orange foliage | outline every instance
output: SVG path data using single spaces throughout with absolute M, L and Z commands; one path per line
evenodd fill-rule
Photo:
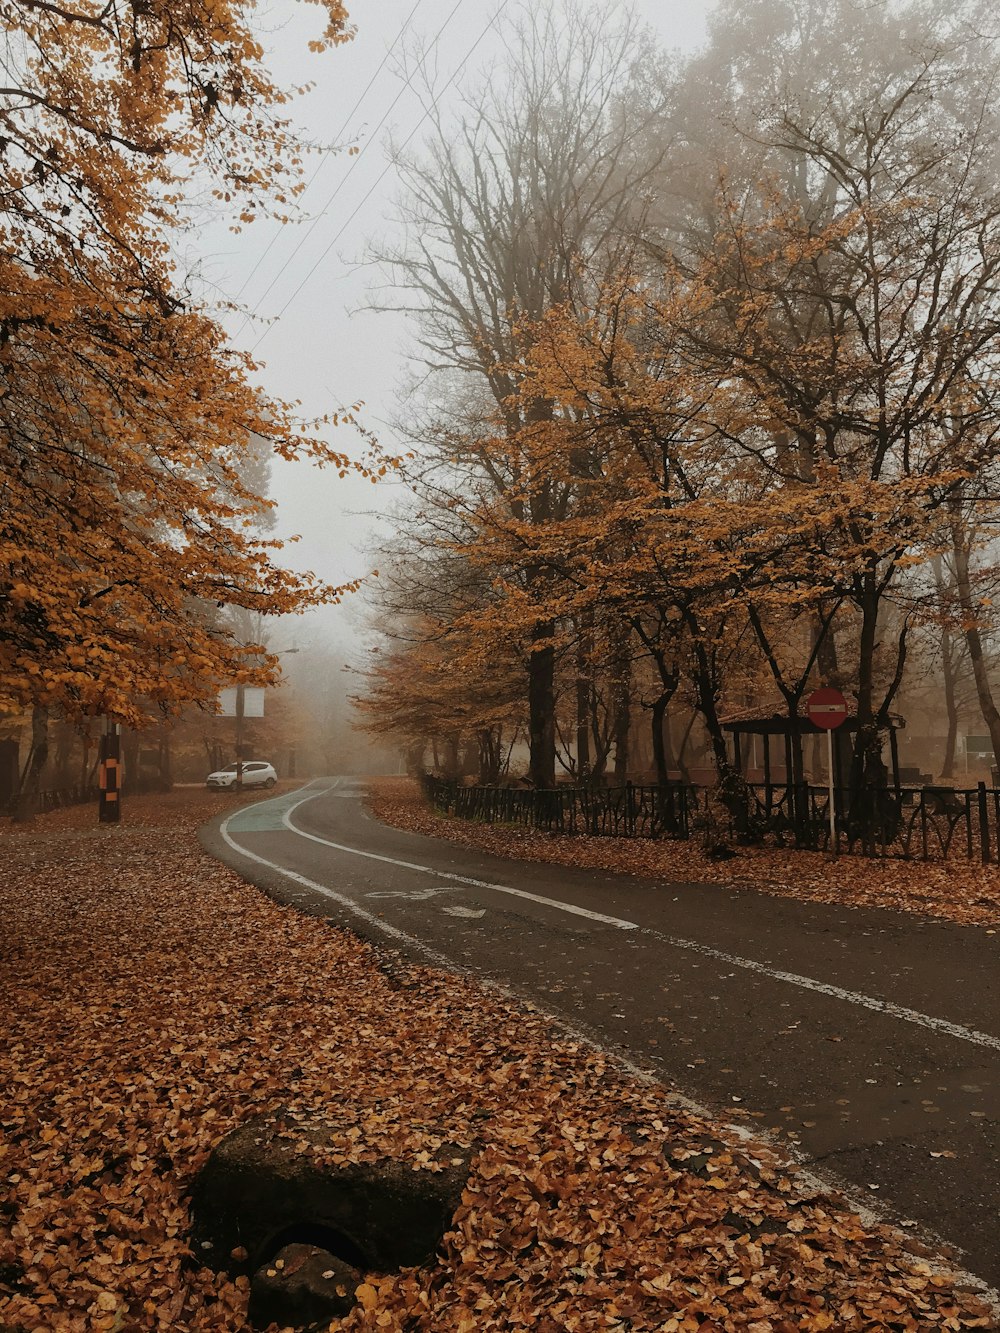
M 249 219 L 265 206 L 283 209 L 297 188 L 298 158 L 288 124 L 275 114 L 287 95 L 271 83 L 249 24 L 253 6 L 238 0 L 215 0 L 210 6 L 159 0 L 140 6 L 39 4 L 24 0 L 3 9 L 7 92 L 0 120 L 4 189 L 0 218 L 0 469 L 4 479 L 0 613 L 0 703 L 59 707 L 70 717 L 103 713 L 137 724 L 153 705 L 168 711 L 214 694 L 218 681 L 251 672 L 254 662 L 216 623 L 215 609 L 229 603 L 271 613 L 291 611 L 339 595 L 310 576 L 294 576 L 272 565 L 273 546 L 253 534 L 264 503 L 240 481 L 255 435 L 268 438 L 284 456 L 306 455 L 344 470 L 348 459 L 295 428 L 289 405 L 270 400 L 250 383 L 251 362 L 226 349 L 220 327 L 181 290 L 169 254 L 170 229 L 186 221 L 184 186 L 195 170 L 213 169 L 218 196 Z M 340 0 L 327 0 L 322 48 L 348 36 Z
M 557 625 L 602 605 L 637 628 L 645 610 L 671 616 L 699 680 L 699 707 L 713 714 L 723 692 L 740 699 L 751 677 L 719 670 L 718 655 L 756 638 L 753 692 L 759 697 L 762 668 L 775 704 L 798 705 L 835 617 L 845 669 L 858 684 L 859 716 L 883 716 L 893 700 L 905 661 L 905 620 L 914 597 L 906 576 L 941 548 L 942 504 L 979 470 L 995 464 L 998 444 L 992 313 L 979 311 L 973 297 L 994 271 L 992 261 L 953 285 L 969 302 L 961 354 L 937 310 L 925 311 L 927 327 L 911 330 L 913 302 L 950 262 L 922 240 L 916 206 L 849 209 L 822 231 L 762 189 L 750 221 L 726 198 L 716 243 L 693 274 L 634 270 L 595 284 L 590 310 L 570 302 L 521 330 L 525 349 L 509 372 L 517 385 L 501 429 L 480 444 L 495 472 L 513 478 L 502 496 L 476 497 L 463 514 L 473 533 L 457 549 L 492 577 L 503 597 L 468 618 L 490 637 L 548 620 Z M 892 603 L 904 628 L 877 660 L 878 634 Z M 869 248 L 878 255 L 878 281 L 893 292 L 869 311 Z M 865 321 L 875 317 L 893 357 L 876 352 Z M 552 493 L 569 497 L 556 511 L 538 500 Z M 841 312 L 835 322 L 817 318 L 825 303 Z M 988 201 L 982 227 L 1000 227 Z
M 604 1053 L 562 1033 L 543 1015 L 465 977 L 409 964 L 321 921 L 277 905 L 207 858 L 193 832 L 228 797 L 188 792 L 137 801 L 111 843 L 81 835 L 85 817 L 79 810 L 59 812 L 34 837 L 3 836 L 0 878 L 9 1018 L 0 1055 L 6 1220 L 0 1231 L 0 1319 L 5 1325 L 72 1333 L 242 1333 L 247 1327 L 247 1281 L 213 1273 L 187 1244 L 191 1188 L 215 1141 L 249 1117 L 281 1108 L 297 1138 L 297 1117 L 323 1118 L 342 1161 L 432 1156 L 442 1141 L 476 1144 L 468 1188 L 440 1253 L 425 1267 L 367 1275 L 356 1307 L 341 1329 L 471 1333 L 499 1329 L 774 1330 L 968 1329 L 996 1327 L 977 1297 L 906 1249 L 897 1232 L 865 1226 L 832 1197 L 814 1191 L 764 1143 L 685 1110 L 657 1084 L 626 1077 Z M 759 1238 L 749 1219 L 771 1224 Z

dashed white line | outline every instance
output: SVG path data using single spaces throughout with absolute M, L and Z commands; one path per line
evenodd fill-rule
M 789 984 L 863 1007 L 931 1030 L 941 1035 L 945 1035 L 1000 1051 L 1000 1038 L 995 1036 L 880 999 L 801 975 L 771 967 L 752 959 L 730 954 L 699 942 L 661 934 L 651 929 L 642 933 L 673 947 L 695 952 L 713 959 Z
M 291 816 L 299 806 L 324 794 L 320 792 L 312 794 L 288 809 L 283 816 L 283 823 L 290 831 L 303 838 L 340 851 L 469 886 L 491 890 L 538 903 L 580 917 L 628 931 L 639 929 L 638 923 L 595 912 L 581 907 L 497 883 L 486 882 L 423 865 L 404 861 L 344 845 L 303 831 L 292 823 Z
M 639 930 L 641 934 L 672 948 L 695 953 L 762 976 L 820 994 L 927 1029 L 938 1035 L 952 1037 L 978 1046 L 1000 1051 L 1000 1037 L 884 1000 L 799 974 L 774 968 L 756 960 L 724 952 L 702 943 L 640 927 L 634 922 L 598 913 L 567 903 L 500 884 L 482 881 L 352 847 L 305 832 L 292 823 L 291 816 L 298 807 L 327 793 L 321 790 L 304 797 L 283 814 L 283 824 L 298 836 L 342 852 L 470 886 L 507 894 L 628 931 Z M 349 907 L 390 934 L 396 933 L 413 945 L 418 941 L 368 914 L 350 899 L 307 881 L 302 881 Z M 294 879 L 302 878 L 247 851 L 229 837 L 226 829 L 228 819 L 222 827 L 223 836 L 236 850 Z
M 368 912 L 355 901 L 252 852 L 235 841 L 228 832 L 228 823 L 240 813 L 236 812 L 219 826 L 223 839 L 236 853 L 338 903 L 391 938 L 411 947 L 436 966 L 452 971 L 457 964 L 420 940 Z M 660 1078 L 630 1059 L 622 1049 L 610 1049 L 588 1029 L 564 1015 L 554 1015 L 532 999 L 530 1006 L 556 1022 L 568 1036 L 606 1055 L 625 1072 L 643 1083 L 660 1085 Z M 664 942 L 692 949 L 798 985 L 811 980 L 788 973 L 781 973 L 756 962 L 728 955 L 698 943 L 656 936 Z M 725 1129 L 740 1141 L 762 1140 L 781 1156 L 796 1155 L 794 1148 L 760 1128 L 724 1122 Z M 990 1306 L 995 1313 L 1000 1314 L 1000 1293 L 975 1274 L 956 1268 L 943 1269 L 934 1264 L 935 1271 L 945 1271 L 966 1281 Z M 884 1214 L 842 1182 L 836 1185 L 867 1226 L 887 1222 Z M 999 1046 L 997 1039 L 893 1006 L 884 1009 L 897 1017 L 925 1019 L 967 1039 L 984 1038 L 983 1044 Z M 717 1113 L 675 1089 L 664 1089 L 665 1100 L 706 1120 L 715 1120 Z M 500 982 L 480 977 L 479 984 L 502 997 L 524 1004 L 524 997 Z M 812 987 L 848 1000 L 870 1000 L 871 1007 L 882 1008 L 882 1002 L 815 981 Z M 809 1188 L 829 1189 L 831 1182 L 801 1166 L 797 1178 Z M 380 860 L 390 859 L 343 846 L 343 851 Z M 906 1247 L 912 1239 L 894 1227 L 901 1244 Z M 286 826 L 299 836 L 312 837 L 295 828 L 286 817 Z M 939 1247 L 941 1238 L 929 1233 L 926 1238 Z M 312 794 L 292 807 L 321 795 L 326 791 Z M 465 881 L 481 887 L 504 887 Z M 568 905 L 552 902 L 553 906 L 564 907 Z M 657 933 L 643 930 L 644 936 Z

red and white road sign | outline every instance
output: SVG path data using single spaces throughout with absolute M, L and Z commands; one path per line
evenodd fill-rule
M 837 728 L 847 719 L 848 707 L 845 697 L 837 688 L 825 687 L 813 691 L 806 701 L 806 710 L 808 719 L 822 729 L 831 730 Z

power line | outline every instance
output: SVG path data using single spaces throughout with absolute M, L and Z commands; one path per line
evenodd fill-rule
M 355 156 L 347 171 L 293 248 L 292 252 L 281 265 L 264 291 L 257 300 L 250 315 L 246 317 L 237 334 L 238 338 L 288 268 L 349 180 L 365 151 L 376 139 L 378 134 L 407 90 L 411 88 L 413 75 L 407 76 L 392 102 L 359 152 Z M 421 64 L 434 49 L 464 0 L 457 0 L 434 37 L 428 51 L 421 59 Z
M 385 67 L 408 27 L 415 13 L 425 0 L 415 0 L 410 12 L 404 20 L 391 45 L 385 52 L 382 59 L 362 92 L 356 100 L 333 139 L 334 144 L 340 142 L 376 80 Z M 238 301 L 276 243 L 278 238 L 284 232 L 282 227 L 275 232 L 264 251 L 258 258 L 243 282 L 234 299 Z M 306 194 L 322 168 L 329 159 L 328 155 L 324 154 L 319 159 L 302 192 L 302 197 Z
M 291 253 L 275 274 L 268 286 L 258 299 L 254 307 L 254 313 L 258 312 L 259 308 L 306 242 L 350 178 L 365 150 L 372 143 L 412 83 L 412 74 L 406 79 L 359 153 L 355 155 L 350 167 L 298 241 Z M 464 0 L 456 0 L 455 4 L 436 35 L 430 49 L 435 45 L 462 4 Z
M 317 269 L 322 263 L 368 200 L 396 164 L 390 162 L 381 173 L 344 222 L 278 313 L 273 322 L 261 335 L 251 350 L 254 354 L 273 327 L 277 324 Z M 501 0 L 494 14 L 471 46 L 460 64 L 424 112 L 402 144 L 400 151 L 405 150 L 428 117 L 433 111 L 444 94 L 461 74 L 469 60 L 494 25 L 509 1 Z M 317 217 L 304 238 L 303 242 L 319 221 Z M 277 276 L 287 267 L 287 262 Z
M 398 93 L 359 153 L 354 158 L 349 169 L 319 211 L 255 304 L 252 314 L 257 314 L 263 302 L 286 271 L 350 178 L 366 148 L 372 143 L 407 90 L 411 87 L 413 74 L 405 79 Z M 464 1 L 457 0 L 434 37 L 427 54 L 431 53 Z M 237 338 L 250 321 L 252 315 L 247 317 L 237 334 Z

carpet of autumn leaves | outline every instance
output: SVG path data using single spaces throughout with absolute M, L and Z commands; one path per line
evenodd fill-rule
M 371 782 L 368 802 L 377 817 L 395 826 L 503 856 L 601 869 L 674 882 L 715 882 L 777 895 L 847 906 L 884 908 L 946 918 L 960 924 L 1000 929 L 1000 875 L 995 866 L 955 859 L 948 861 L 908 861 L 843 855 L 836 860 L 827 854 L 765 847 L 738 847 L 734 858 L 720 862 L 707 855 L 697 840 L 682 841 L 608 838 L 552 834 L 509 825 L 490 825 L 437 814 L 425 802 L 415 781 L 403 778 L 382 778 Z
M 320 1115 L 343 1132 L 343 1156 L 351 1160 L 396 1153 L 427 1162 L 443 1140 L 476 1147 L 469 1184 L 437 1262 L 425 1269 L 366 1276 L 355 1312 L 330 1328 L 467 1333 L 495 1329 L 790 1333 L 794 1330 L 909 1330 L 995 1327 L 975 1298 L 883 1229 L 867 1227 L 835 1200 L 802 1191 L 763 1146 L 702 1151 L 720 1129 L 676 1108 L 665 1090 L 624 1078 L 601 1054 L 560 1035 L 543 1016 L 462 979 L 405 962 L 321 921 L 273 903 L 202 852 L 194 834 L 200 821 L 240 799 L 181 792 L 130 801 L 122 826 L 96 826 L 92 809 L 57 812 L 28 829 L 0 831 L 0 964 L 5 1014 L 0 1071 L 0 1328 L 98 1333 L 243 1329 L 247 1285 L 210 1272 L 188 1248 L 188 1191 L 215 1140 L 251 1115 L 285 1106 L 291 1115 Z

